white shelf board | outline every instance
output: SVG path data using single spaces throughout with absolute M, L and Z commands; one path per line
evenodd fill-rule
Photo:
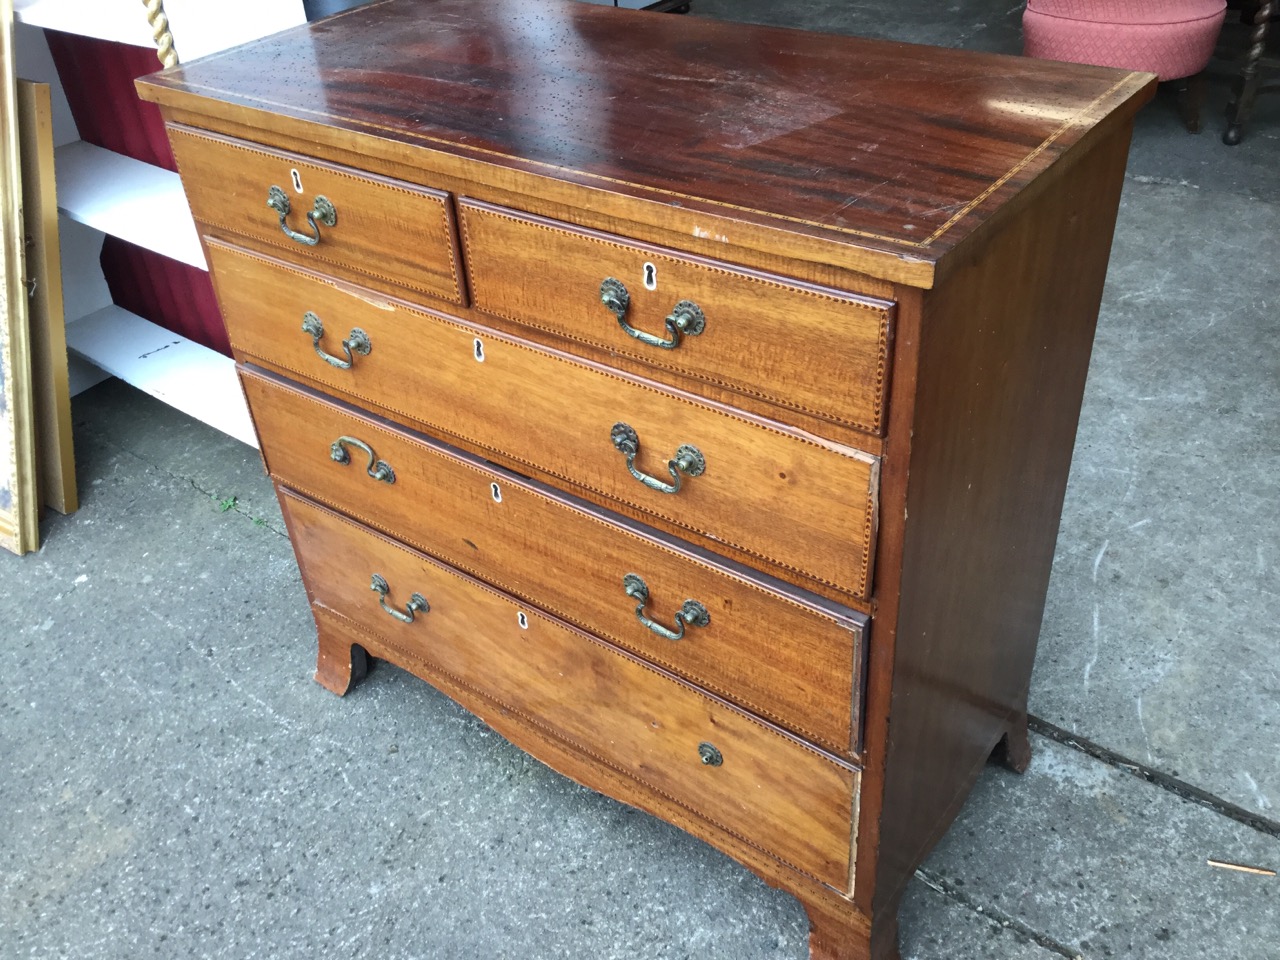
M 306 22 L 302 0 L 166 0 L 165 7 L 178 56 L 185 62 Z M 19 22 L 79 35 L 151 48 L 155 46 L 145 7 L 139 0 L 14 0 L 15 16 Z
M 55 155 L 58 210 L 72 219 L 105 233 L 207 271 L 207 265 L 178 174 L 82 141 L 76 141 L 57 148 Z
M 169 405 L 251 446 L 258 446 L 247 406 L 236 376 L 234 360 L 167 330 L 112 304 L 67 325 L 67 344 L 72 352 L 105 371 Z

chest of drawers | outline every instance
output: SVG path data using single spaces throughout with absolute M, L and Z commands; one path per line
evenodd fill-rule
M 361 677 L 369 654 L 412 670 L 563 774 L 687 829 L 804 902 L 815 958 L 893 958 L 898 900 L 913 869 L 950 823 L 988 756 L 998 748 L 1015 768 L 1027 763 L 1026 695 L 1134 113 L 1151 92 L 1150 76 L 613 10 L 560 1 L 388 0 L 139 81 L 140 95 L 161 104 L 267 463 L 280 495 L 319 630 L 317 680 L 340 694 Z

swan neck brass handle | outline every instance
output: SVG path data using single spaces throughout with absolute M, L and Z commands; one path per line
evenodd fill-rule
M 705 458 L 696 447 L 686 444 L 679 447 L 674 458 L 667 462 L 668 470 L 673 482 L 669 484 L 643 473 L 635 467 L 634 462 L 639 450 L 639 442 L 637 432 L 627 424 L 619 422 L 614 425 L 611 432 L 611 440 L 615 448 L 625 456 L 629 473 L 649 488 L 667 494 L 679 493 L 684 476 L 695 477 L 703 473 L 706 467 Z
M 645 582 L 638 574 L 628 573 L 622 578 L 625 593 L 637 602 L 635 613 L 637 620 L 652 632 L 670 641 L 678 641 L 684 638 L 686 626 L 704 627 L 710 623 L 710 616 L 706 607 L 697 600 L 686 599 L 675 615 L 676 630 L 673 630 L 648 618 L 644 612 L 649 600 L 649 592 Z
M 342 464 L 350 463 L 350 455 L 346 446 L 353 446 L 361 450 L 369 460 L 366 469 L 367 475 L 373 479 L 391 484 L 395 483 L 395 474 L 393 468 L 386 462 L 376 458 L 372 448 L 359 439 L 348 436 L 341 436 L 330 445 L 330 456 L 333 461 Z
M 315 313 L 308 311 L 304 313 L 301 330 L 312 337 L 314 350 L 319 357 L 338 369 L 350 369 L 354 362 L 354 354 L 366 356 L 371 352 L 371 341 L 367 333 L 359 328 L 352 328 L 348 339 L 342 341 L 342 346 L 347 359 L 343 360 L 329 354 L 321 347 L 320 342 L 324 334 L 323 322 Z
M 375 572 L 371 579 L 371 589 L 379 594 L 379 602 L 384 611 L 396 619 L 406 624 L 414 622 L 416 613 L 425 613 L 429 611 L 429 603 L 420 593 L 412 593 L 403 611 L 387 604 L 387 596 L 390 588 L 385 578 Z
M 706 324 L 705 314 L 697 304 L 688 300 L 680 300 L 665 320 L 667 335 L 666 339 L 642 331 L 631 326 L 625 319 L 630 305 L 630 296 L 624 284 L 615 278 L 609 277 L 601 282 L 600 292 L 601 302 L 615 317 L 621 328 L 630 336 L 648 345 L 664 349 L 676 349 L 680 344 L 682 335 L 696 336 L 702 333 Z
M 308 234 L 298 232 L 289 227 L 287 219 L 291 209 L 291 202 L 283 189 L 273 184 L 268 191 L 267 206 L 277 212 L 281 230 L 290 239 L 307 246 L 316 246 L 321 240 L 320 224 L 330 228 L 336 226 L 337 216 L 336 209 L 331 201 L 319 194 L 315 198 L 312 210 L 305 215 L 312 232 Z

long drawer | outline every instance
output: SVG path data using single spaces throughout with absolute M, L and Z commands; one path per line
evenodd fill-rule
M 313 600 L 375 631 L 411 667 L 418 660 L 532 722 L 794 868 L 841 890 L 849 887 L 858 770 L 621 651 L 455 571 L 284 490 L 281 500 Z
M 578 626 L 618 644 L 841 755 L 851 756 L 859 716 L 865 616 L 774 588 L 725 563 L 695 553 L 654 533 L 404 430 L 244 366 L 240 373 L 271 477 Z
M 474 305 L 485 312 L 638 360 L 652 368 L 656 377 L 668 371 L 758 398 L 787 410 L 795 410 L 876 434 L 882 431 L 892 304 L 593 231 L 475 201 L 459 200 L 459 218 Z
M 276 246 L 286 259 L 388 292 L 403 288 L 458 304 L 464 300 L 456 248 L 452 206 L 446 193 L 251 143 L 170 125 L 170 140 L 196 221 Z M 272 290 L 258 288 L 253 294 L 270 301 Z
M 876 522 L 877 459 L 859 450 L 828 443 L 744 414 L 437 313 L 417 308 L 213 241 L 206 242 L 232 347 L 240 354 L 368 406 L 524 472 L 535 471 L 593 499 L 598 498 L 755 566 L 781 568 L 856 599 L 866 595 Z M 270 299 L 254 293 L 270 288 Z

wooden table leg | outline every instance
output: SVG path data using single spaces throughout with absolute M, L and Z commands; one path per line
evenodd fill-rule
M 801 892 L 797 892 L 810 921 L 810 960 L 900 960 L 898 941 L 897 903 L 888 909 L 874 926 L 848 902 L 828 893 L 807 896 Z
M 316 616 L 318 634 L 317 667 L 314 679 L 328 690 L 340 696 L 345 694 L 365 677 L 368 667 L 368 657 L 364 648 L 341 630 L 335 622 L 326 617 Z
M 1010 723 L 1008 730 L 996 748 L 995 758 L 1011 770 L 1020 774 L 1027 770 L 1033 757 L 1029 736 L 1027 713 L 1023 712 Z
M 1254 18 L 1250 42 L 1237 83 L 1233 99 L 1228 108 L 1228 126 L 1222 141 L 1229 146 L 1241 143 L 1243 127 L 1251 114 L 1258 91 L 1258 63 L 1265 51 L 1266 39 L 1272 15 L 1276 8 L 1275 0 L 1263 0 Z

